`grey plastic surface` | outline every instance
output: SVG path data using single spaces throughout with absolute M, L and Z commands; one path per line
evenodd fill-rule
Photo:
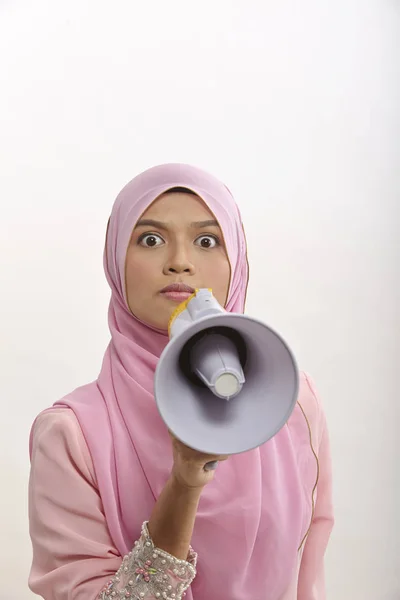
M 224 335 L 217 333 L 209 333 L 196 342 L 191 352 L 191 363 L 193 370 L 215 396 L 229 400 L 238 394 L 241 390 L 245 380 L 237 349 L 233 341 Z
M 276 435 L 289 419 L 297 400 L 298 390 L 298 369 L 290 348 L 276 332 L 263 323 L 243 314 L 222 313 L 206 316 L 194 322 L 173 337 L 162 353 L 156 369 L 154 385 L 156 403 L 163 420 L 176 437 L 187 445 L 199 451 L 212 454 L 236 454 L 258 447 Z M 218 398 L 207 387 L 193 385 L 181 370 L 180 355 L 187 342 L 198 333 L 217 327 L 227 327 L 239 333 L 244 341 L 247 351 L 247 360 L 243 370 L 246 381 L 240 393 L 229 401 Z

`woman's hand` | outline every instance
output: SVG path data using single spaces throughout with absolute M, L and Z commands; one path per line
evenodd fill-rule
M 192 489 L 196 489 L 200 490 L 213 479 L 216 465 L 211 464 L 213 463 L 228 460 L 228 456 L 219 456 L 200 453 L 188 447 L 175 438 L 170 431 L 170 436 L 172 440 L 174 464 L 173 465 L 172 476 L 179 485 L 185 488 Z
M 155 545 L 181 560 L 187 560 L 189 550 L 199 503 L 204 486 L 214 478 L 215 469 L 207 470 L 207 465 L 216 461 L 224 461 L 229 457 L 223 456 L 217 456 L 200 453 L 186 446 L 178 440 L 170 432 L 173 448 L 173 466 L 171 474 L 155 504 L 149 523 L 149 531 Z

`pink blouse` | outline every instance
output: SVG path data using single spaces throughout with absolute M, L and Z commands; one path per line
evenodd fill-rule
M 90 454 L 74 412 L 67 408 L 55 408 L 39 416 L 35 426 L 29 494 L 30 531 L 33 548 L 33 559 L 29 582 L 30 590 L 48 600 L 111 600 L 119 598 L 153 600 L 159 599 L 180 600 L 196 575 L 197 555 L 192 550 L 186 561 L 180 561 L 154 547 L 144 522 L 141 536 L 128 556 L 121 557 L 113 544 L 107 526 Z M 304 419 L 308 427 L 311 447 L 318 460 L 319 475 L 316 487 L 313 491 L 314 508 L 313 517 L 307 537 L 298 553 L 298 569 L 290 585 L 281 600 L 325 600 L 324 568 L 323 561 L 333 522 L 330 449 L 324 414 L 315 394 L 309 396 L 306 405 L 297 405 L 291 419 Z

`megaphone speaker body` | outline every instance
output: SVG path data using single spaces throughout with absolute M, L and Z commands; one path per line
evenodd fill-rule
M 194 449 L 208 454 L 229 455 L 241 453 L 258 447 L 276 435 L 289 419 L 297 400 L 299 380 L 297 365 L 290 349 L 280 335 L 263 323 L 246 315 L 226 312 L 218 303 L 209 290 L 201 289 L 175 312 L 170 325 L 170 340 L 160 358 L 155 372 L 154 389 L 157 406 L 161 416 L 168 428 L 181 442 Z

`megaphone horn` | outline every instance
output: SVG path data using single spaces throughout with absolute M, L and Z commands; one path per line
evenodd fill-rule
M 194 449 L 208 454 L 225 455 L 238 454 L 258 447 L 276 435 L 289 419 L 297 400 L 299 376 L 295 360 L 289 347 L 275 331 L 261 322 L 241 314 L 226 312 L 207 288 L 197 291 L 176 310 L 171 319 L 169 329 L 170 340 L 159 359 L 155 374 L 154 389 L 157 406 L 161 416 L 168 428 L 181 442 Z

